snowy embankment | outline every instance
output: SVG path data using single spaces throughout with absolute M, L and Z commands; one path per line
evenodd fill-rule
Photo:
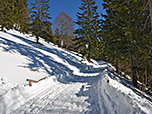
M 152 110 L 152 102 L 148 100 L 143 97 L 138 95 L 131 89 L 121 83 L 128 83 L 124 81 L 117 77 L 115 77 L 113 73 L 114 69 L 111 65 L 107 63 L 102 61 L 98 62 L 93 60 L 92 59 L 93 63 L 89 63 L 86 61 L 82 61 L 81 55 L 59 48 L 51 43 L 47 44 L 42 38 L 40 41 L 42 45 L 38 45 L 35 43 L 35 37 L 29 36 L 31 35 L 22 34 L 14 30 L 11 30 L 6 32 L 0 32 L 0 98 L 0 114 L 62 114 L 66 113 L 71 114 L 81 114 L 85 113 L 90 114 L 136 114 L 151 114 Z M 37 80 L 47 76 L 47 79 L 41 81 L 37 83 L 32 83 L 32 87 L 29 87 L 26 79 L 32 79 Z M 107 83 L 107 79 L 109 79 L 109 83 Z

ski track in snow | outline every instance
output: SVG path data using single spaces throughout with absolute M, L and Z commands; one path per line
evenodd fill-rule
M 82 84 L 78 84 L 77 83 L 73 84 L 54 84 L 47 88 L 43 88 L 43 90 L 38 93 L 37 94 L 34 98 L 26 100 L 28 101 L 20 107 L 15 110 L 10 112 L 9 114 L 57 114 L 70 113 L 79 114 L 84 112 L 86 110 L 83 108 L 86 108 L 88 104 L 84 102 L 83 103 L 83 98 L 81 103 L 78 99 L 76 99 L 75 91 L 78 91 L 78 88 L 82 86 Z
M 7 59 L 14 63 L 13 59 L 10 60 L 9 57 L 13 57 L 19 60 L 20 57 L 20 61 L 17 61 L 14 66 L 18 70 L 21 66 L 22 70 L 20 72 L 22 75 L 24 70 L 26 74 L 36 76 L 39 74 L 41 76 L 47 75 L 52 76 L 47 79 L 40 82 L 41 83 L 34 84 L 30 87 L 21 88 L 13 89 L 7 89 L 0 88 L 0 100 L 1 104 L 0 105 L 0 114 L 151 114 L 152 110 L 152 103 L 143 98 L 137 95 L 130 89 L 119 83 L 117 79 L 112 77 L 113 74 L 111 72 L 108 68 L 109 64 L 102 61 L 100 65 L 98 62 L 94 61 L 94 64 L 89 63 L 86 61 L 81 61 L 82 57 L 73 52 L 67 51 L 51 44 L 47 44 L 43 42 L 45 46 L 38 45 L 26 39 L 26 37 L 17 32 L 11 31 L 9 34 L 1 32 L 0 41 L 0 51 L 6 49 L 2 53 L 3 60 L 6 60 L 5 56 L 7 56 Z M 32 74 L 30 70 L 34 71 L 38 71 L 37 74 Z M 108 76 L 105 78 L 105 72 L 108 72 Z M 107 77 L 108 77 L 111 82 L 107 83 Z M 22 62 L 25 62 L 25 59 L 27 63 L 23 64 Z M 111 70 L 115 70 L 111 66 Z M 7 96 L 10 98 L 7 101 Z M 1 94 L 2 93 L 6 93 L 6 95 Z M 11 36 L 13 38 L 7 38 Z M 21 78 L 22 82 L 24 80 Z M 5 92 L 6 90 L 9 92 Z M 14 96 L 12 95 L 14 92 Z

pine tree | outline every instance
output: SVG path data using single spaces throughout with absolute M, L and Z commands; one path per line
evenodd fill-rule
M 150 66 L 151 60 L 150 61 L 151 51 L 151 41 L 150 36 L 151 38 L 150 29 L 150 25 L 148 21 L 149 15 L 149 11 L 147 6 L 148 0 L 143 1 L 131 0 L 121 0 L 117 1 L 111 0 L 104 0 L 104 2 L 103 6 L 107 13 L 107 15 L 103 15 L 104 19 L 102 25 L 102 36 L 106 43 L 106 51 L 109 60 L 110 58 L 113 63 L 114 59 L 112 58 L 116 58 L 115 60 L 116 68 L 125 66 L 129 67 L 131 68 L 127 70 L 127 73 L 131 71 L 133 84 L 137 87 L 137 79 L 143 82 L 142 80 L 147 83 L 146 81 L 145 81 L 147 77 L 151 77 L 151 70 Z M 117 64 L 119 63 L 120 64 L 121 62 L 121 66 Z
M 137 71 L 139 79 L 143 84 L 143 85 L 147 86 L 151 86 L 150 85 L 152 78 L 152 65 L 151 67 L 152 61 L 152 40 L 151 36 L 152 38 L 151 25 L 151 18 L 148 22 L 149 16 L 150 13 L 151 15 L 151 11 L 149 11 L 149 7 L 147 7 L 148 0 L 144 1 L 142 1 L 138 2 L 138 8 L 140 4 L 141 8 L 141 10 L 139 14 L 139 18 L 137 19 L 141 20 L 143 20 L 139 22 L 141 23 L 139 27 L 140 27 L 138 34 L 138 39 L 136 43 L 137 43 L 138 53 L 138 55 L 136 59 L 137 63 Z M 152 88 L 151 89 L 152 91 Z
M 20 31 L 22 32 L 24 32 L 28 33 L 30 29 L 30 16 L 29 11 L 27 7 L 28 7 L 27 0 L 22 0 L 22 4 L 21 2 L 22 6 L 22 12 L 23 10 L 22 16 L 22 21 L 20 29 L 21 27 Z
M 13 28 L 21 31 L 22 32 L 26 30 L 24 29 L 28 29 L 29 20 L 29 16 L 25 16 L 25 14 L 28 15 L 27 4 L 26 5 L 26 0 L 19 0 L 21 1 L 15 0 L 6 0 L 4 1 L 0 1 L 0 20 L 1 20 L 0 22 L 2 30 L 3 30 L 5 26 L 6 29 L 11 29 Z
M 79 27 L 75 32 L 76 35 L 78 35 L 78 39 L 76 39 L 78 45 L 80 46 L 77 46 L 82 48 L 81 54 L 86 55 L 88 60 L 90 60 L 91 57 L 96 57 L 95 55 L 99 53 L 101 51 L 100 48 L 103 49 L 102 43 L 103 43 L 100 35 L 100 23 L 99 16 L 97 12 L 97 8 L 96 4 L 94 0 L 81 0 L 81 7 L 78 8 L 81 10 L 81 13 L 78 12 L 77 15 L 77 19 L 78 17 L 76 24 L 80 26 Z
M 51 19 L 49 11 L 50 6 L 49 5 L 49 0 L 36 0 L 36 2 L 31 4 L 33 6 L 30 12 L 31 14 L 31 19 L 32 23 L 31 24 L 31 29 L 34 36 L 35 34 L 36 38 L 36 42 L 39 43 L 39 37 L 43 34 L 47 32 L 45 32 L 47 27 L 46 28 L 46 23 L 50 22 L 49 21 L 49 19 Z
M 45 42 L 46 40 L 49 44 L 49 42 L 53 42 L 53 35 L 52 31 L 51 24 L 50 22 L 45 22 L 44 25 L 45 23 L 45 28 L 42 28 L 45 30 L 42 30 L 42 34 L 40 35 L 44 40 L 45 38 Z
M 128 50 L 127 54 L 130 59 L 131 68 L 132 74 L 132 79 L 133 83 L 137 88 L 137 80 L 139 80 L 144 83 L 142 80 L 143 76 L 142 76 L 143 74 L 138 73 L 140 66 L 139 64 L 145 64 L 145 62 L 146 62 L 146 68 L 149 63 L 143 59 L 143 60 L 139 62 L 139 58 L 142 58 L 140 51 L 141 49 L 144 50 L 146 49 L 146 46 L 144 46 L 145 44 L 147 45 L 150 43 L 144 41 L 149 39 L 146 39 L 151 37 L 150 32 L 150 24 L 145 25 L 146 21 L 149 16 L 149 12 L 148 8 L 145 8 L 145 10 L 143 10 L 143 4 L 146 4 L 145 1 L 137 1 L 133 0 L 135 1 L 131 1 L 128 3 L 130 4 L 126 3 L 126 7 L 128 4 L 129 12 L 128 14 L 126 23 L 128 23 L 124 32 L 125 32 L 125 36 L 127 37 L 128 45 L 127 43 Z M 139 78 L 138 74 L 140 74 L 142 78 Z M 147 53 L 145 50 L 145 55 L 148 54 L 149 52 Z M 145 69 L 143 66 L 142 69 Z M 142 71 L 141 69 L 140 72 Z M 141 45 L 142 43 L 142 47 Z
M 125 38 L 124 37 L 123 31 L 123 27 L 125 23 L 124 22 L 126 21 L 125 17 L 124 13 L 125 14 L 124 10 L 121 10 L 125 7 L 119 7 L 119 3 L 120 4 L 122 5 L 122 1 L 114 1 L 113 0 L 106 2 L 103 5 L 105 10 L 106 8 L 107 15 L 102 16 L 107 20 L 104 21 L 103 19 L 103 25 L 102 34 L 104 41 L 105 39 L 106 45 L 106 49 L 108 56 L 107 60 L 108 58 L 111 61 L 115 61 L 116 72 L 119 72 L 119 61 L 122 56 L 122 52 L 123 53 L 125 54 L 126 46 L 125 44 L 127 43 Z
M 12 17 L 14 16 L 14 13 L 13 12 L 15 8 L 14 5 L 14 1 L 12 0 L 8 1 L 10 0 L 4 0 L 6 1 L 0 0 L 0 22 L 2 30 L 3 30 L 5 26 L 6 29 L 10 29 L 14 27 L 13 26 L 14 22 L 12 21 L 14 21 Z
M 15 24 L 14 27 L 15 29 L 20 31 L 21 32 L 26 32 L 30 29 L 29 28 L 30 19 L 27 7 L 27 1 L 25 0 L 19 0 L 21 1 L 15 0 L 14 3 L 15 9 L 13 13 L 14 13 L 13 19 Z
M 150 18 L 151 24 L 150 22 L 151 26 L 151 33 L 152 31 L 152 0 L 148 0 L 149 7 L 150 13 Z
M 105 3 L 102 5 L 104 5 L 104 9 L 106 9 L 107 15 L 103 17 L 107 18 L 105 19 L 107 20 L 103 21 L 103 28 L 102 33 L 103 37 L 106 42 L 106 49 L 108 53 L 109 58 L 112 58 L 112 61 L 115 61 L 116 70 L 118 73 L 118 69 L 121 58 L 130 57 L 131 65 L 133 80 L 135 86 L 137 85 L 137 81 L 135 73 L 135 64 L 134 55 L 136 55 L 136 52 L 135 37 L 131 28 L 133 25 L 132 21 L 136 19 L 134 18 L 132 14 L 131 7 L 135 5 L 131 2 L 122 1 L 124 0 L 117 1 L 109 0 L 111 1 L 104 0 Z M 126 15 L 128 16 L 125 16 Z

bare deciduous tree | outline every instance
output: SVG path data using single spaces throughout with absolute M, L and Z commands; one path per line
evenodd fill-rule
M 74 33 L 73 35 L 74 29 L 74 23 L 71 17 L 69 17 L 66 13 L 62 11 L 55 19 L 53 24 L 53 28 L 55 32 L 58 28 L 60 37 L 59 40 L 59 46 L 66 47 L 64 48 L 69 48 L 71 44 L 73 44 L 72 38 L 74 38 Z

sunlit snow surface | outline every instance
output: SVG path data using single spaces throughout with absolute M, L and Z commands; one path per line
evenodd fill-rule
M 59 48 L 51 43 L 47 44 L 44 40 L 40 39 L 40 43 L 44 45 L 37 45 L 35 42 L 35 37 L 26 34 L 22 34 L 14 30 L 11 30 L 6 33 L 0 31 L 0 114 L 151 114 L 152 110 L 152 103 L 143 97 L 139 96 L 131 89 L 122 84 L 122 80 L 117 77 L 112 73 L 115 69 L 108 63 L 101 61 L 98 62 L 92 59 L 93 63 L 90 63 L 86 61 L 82 61 L 81 55 L 74 52 L 71 52 L 64 49 Z M 49 77 L 45 80 L 41 81 L 37 83 L 33 83 L 31 88 L 26 81 L 27 78 L 37 80 L 46 76 Z M 107 83 L 107 79 L 109 79 L 109 83 Z

